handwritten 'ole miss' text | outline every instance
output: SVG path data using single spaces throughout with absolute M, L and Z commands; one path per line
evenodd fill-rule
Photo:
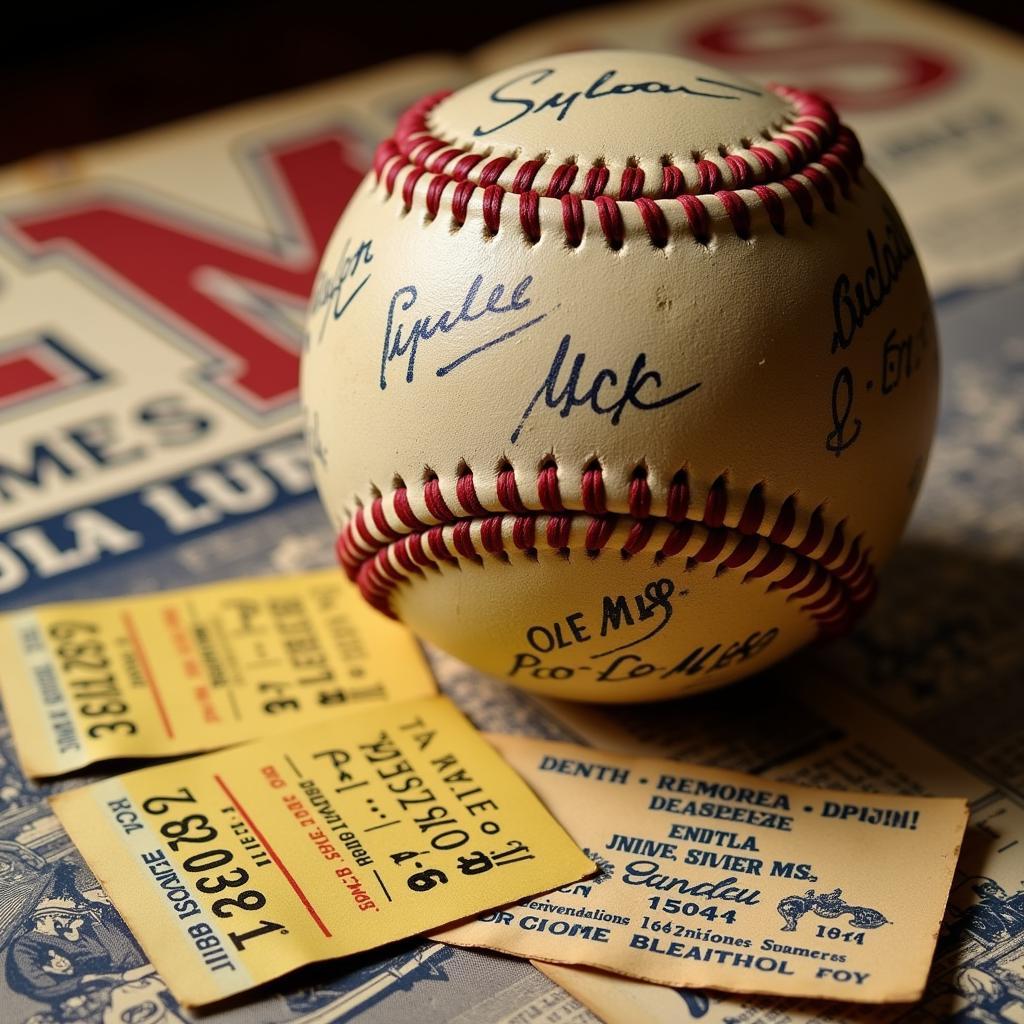
M 559 91 L 539 100 L 520 95 L 509 95 L 505 91 L 519 84 L 538 85 L 556 73 L 557 69 L 548 67 L 524 73 L 496 87 L 488 97 L 494 103 L 518 106 L 518 111 L 500 122 L 489 127 L 478 125 L 473 132 L 474 137 L 483 137 L 505 128 L 526 116 L 550 110 L 557 111 L 555 121 L 563 121 L 575 103 L 639 94 L 683 94 L 693 97 L 726 101 L 739 99 L 736 93 L 758 96 L 762 95 L 759 91 L 733 83 L 697 76 L 693 80 L 701 85 L 716 87 L 718 91 L 711 91 L 691 85 L 667 83 L 654 80 L 635 82 L 612 82 L 620 72 L 615 68 L 605 71 L 585 88 L 566 92 Z
M 485 301 L 479 298 L 484 281 L 483 275 L 476 275 L 459 306 L 439 311 L 415 311 L 419 315 L 410 323 L 402 319 L 400 314 L 412 311 L 419 301 L 419 292 L 415 285 L 407 285 L 395 291 L 389 303 L 384 334 L 379 384 L 382 391 L 388 387 L 387 374 L 389 363 L 406 358 L 405 382 L 412 383 L 415 378 L 415 364 L 420 342 L 432 340 L 436 334 L 449 334 L 459 326 L 484 320 L 493 316 L 522 311 L 530 306 L 532 300 L 528 293 L 534 277 L 527 275 L 510 289 L 503 283 L 494 284 Z M 488 340 L 476 345 L 436 371 L 436 376 L 443 377 L 467 360 L 519 334 L 544 319 L 546 313 L 532 317 Z
M 626 409 L 631 407 L 639 411 L 649 411 L 665 407 L 681 400 L 700 388 L 701 382 L 693 383 L 682 389 L 666 395 L 661 394 L 663 383 L 660 371 L 646 368 L 648 359 L 643 351 L 637 354 L 624 381 L 620 386 L 620 376 L 615 370 L 606 367 L 587 372 L 585 352 L 575 353 L 567 375 L 562 377 L 570 353 L 571 335 L 566 334 L 561 341 L 545 378 L 531 399 L 510 438 L 511 443 L 515 444 L 527 422 L 534 413 L 539 403 L 550 410 L 558 410 L 560 417 L 567 418 L 576 409 L 586 407 L 599 416 L 607 416 L 614 427 L 618 425 Z

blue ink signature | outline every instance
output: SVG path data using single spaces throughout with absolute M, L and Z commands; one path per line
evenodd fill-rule
M 491 127 L 477 126 L 472 133 L 476 137 L 483 137 L 508 126 L 528 115 L 540 113 L 546 110 L 557 110 L 556 121 L 562 121 L 575 103 L 639 93 L 652 94 L 667 94 L 680 93 L 695 97 L 723 100 L 735 100 L 741 98 L 729 92 L 760 96 L 762 92 L 737 84 L 696 75 L 695 82 L 716 87 L 727 92 L 706 91 L 693 86 L 666 83 L 654 80 L 637 82 L 619 82 L 609 84 L 619 72 L 613 68 L 604 72 L 585 89 L 565 93 L 557 91 L 539 102 L 523 96 L 505 95 L 503 91 L 524 81 L 530 85 L 538 85 L 556 72 L 556 68 L 543 68 L 522 74 L 496 87 L 489 96 L 493 103 L 518 105 L 521 109 L 503 121 Z
M 311 314 L 325 307 L 332 306 L 330 314 L 335 321 L 339 320 L 371 277 L 369 271 L 346 293 L 346 286 L 373 260 L 372 239 L 360 241 L 354 252 L 350 253 L 352 242 L 350 238 L 345 243 L 334 274 L 330 276 L 318 271 L 312 292 L 310 310 Z M 317 336 L 317 343 L 322 339 L 328 316 L 326 309 Z
M 561 341 L 547 375 L 526 408 L 510 439 L 512 444 L 516 443 L 527 421 L 541 402 L 549 409 L 558 410 L 561 417 L 566 418 L 577 408 L 588 407 L 597 415 L 608 416 L 612 425 L 617 426 L 628 406 L 643 411 L 658 409 L 682 400 L 700 387 L 701 381 L 664 397 L 653 397 L 662 387 L 662 377 L 658 371 L 646 369 L 646 354 L 642 352 L 637 355 L 619 394 L 615 395 L 613 389 L 619 388 L 619 375 L 610 368 L 599 369 L 589 384 L 580 381 L 584 374 L 586 353 L 575 353 L 566 381 L 562 382 L 563 371 L 570 351 L 571 335 L 566 334 Z M 645 388 L 652 396 L 650 400 L 641 395 Z M 610 389 L 607 394 L 601 394 L 604 388 Z
M 438 333 L 448 334 L 460 325 L 479 321 L 491 316 L 522 311 L 531 305 L 531 297 L 527 294 L 534 278 L 529 274 L 508 291 L 506 284 L 497 283 L 484 301 L 478 299 L 484 280 L 483 274 L 477 274 L 459 306 L 441 311 L 421 314 L 410 324 L 396 319 L 396 314 L 409 312 L 418 301 L 419 293 L 415 285 L 407 285 L 395 291 L 389 304 L 383 344 L 379 383 L 382 390 L 387 388 L 387 373 L 390 362 L 407 357 L 405 380 L 411 384 L 415 377 L 415 362 L 420 342 L 429 341 Z M 536 325 L 549 314 L 541 313 L 461 354 L 455 359 L 437 369 L 436 376 L 443 377 L 471 358 L 508 340 Z
M 847 349 L 869 318 L 883 306 L 899 280 L 906 265 L 915 259 L 916 254 L 911 241 L 892 208 L 886 206 L 884 236 L 880 247 L 874 231 L 870 229 L 865 233 L 870 258 L 859 277 L 852 284 L 848 273 L 841 273 L 834 282 L 832 301 L 834 317 L 834 328 L 831 340 L 831 353 L 835 354 L 840 349 Z

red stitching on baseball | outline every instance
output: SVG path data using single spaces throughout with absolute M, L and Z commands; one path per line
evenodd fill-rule
M 821 506 L 817 506 L 812 512 L 807 531 L 802 541 L 794 549 L 797 554 L 805 555 L 817 548 L 824 534 L 824 524 Z
M 721 170 L 718 165 L 707 159 L 697 162 L 698 180 L 697 194 L 707 194 L 721 189 L 723 184 Z
M 516 194 L 520 194 L 532 190 L 534 180 L 543 165 L 543 161 L 537 160 L 532 161 L 528 161 L 522 164 L 513 181 L 510 191 Z
M 521 193 L 519 214 L 521 223 L 525 234 L 532 243 L 536 243 L 540 238 L 539 205 L 539 195 L 534 191 Z
M 708 534 L 703 546 L 693 557 L 694 562 L 703 563 L 713 561 L 719 557 L 727 539 L 728 531 L 721 529 L 711 529 Z
M 579 169 L 576 164 L 562 164 L 554 171 L 548 185 L 546 196 L 550 198 L 559 198 L 568 193 L 574 182 Z
M 492 234 L 497 234 L 500 226 L 501 209 L 505 193 L 500 185 L 495 184 L 487 187 L 484 192 L 483 207 L 483 217 L 486 228 Z
M 624 228 L 620 206 L 616 201 L 607 196 L 601 195 L 594 200 L 598 213 L 600 227 L 612 249 L 620 249 L 624 240 Z
M 560 494 L 557 473 L 557 467 L 552 464 L 542 468 L 538 476 L 538 484 L 537 488 L 538 496 L 541 506 L 544 511 L 552 513 L 565 511 Z
M 548 547 L 558 551 L 568 550 L 569 540 L 569 535 L 572 523 L 571 515 L 553 515 L 547 520 L 546 539 Z
M 760 200 L 767 214 L 770 224 L 777 233 L 783 234 L 785 230 L 785 206 L 777 193 L 771 186 L 763 185 L 754 185 L 753 190 Z
M 739 155 L 731 154 L 725 157 L 725 162 L 732 173 L 733 179 L 733 188 L 744 188 L 749 186 L 752 173 L 750 165 Z
M 582 496 L 584 511 L 595 516 L 604 515 L 607 511 L 606 498 L 603 480 L 603 476 L 600 466 L 591 466 L 584 471 L 582 482 Z
M 565 508 L 556 465 L 550 460 L 538 473 L 533 509 L 524 504 L 513 468 L 500 467 L 488 497 L 481 501 L 472 472 L 464 468 L 456 477 L 454 494 L 445 492 L 432 474 L 412 498 L 404 482 L 355 512 L 337 540 L 338 557 L 371 603 L 391 615 L 391 593 L 404 581 L 445 564 L 484 563 L 484 555 L 508 561 L 507 543 L 530 559 L 538 557 L 538 535 L 544 546 L 566 556 L 582 525 L 583 549 L 595 558 L 622 529 L 621 557 L 635 557 L 660 538 L 655 562 L 691 551 L 685 565 L 716 563 L 715 574 L 744 568 L 744 582 L 766 579 L 769 591 L 785 591 L 825 634 L 846 630 L 870 602 L 877 586 L 874 567 L 859 535 L 847 543 L 845 521 L 827 529 L 822 505 L 812 510 L 803 536 L 797 537 L 796 497 L 787 496 L 768 530 L 763 485 L 745 494 L 735 527 L 725 524 L 736 504 L 722 475 L 701 495 L 692 495 L 688 472 L 680 470 L 666 488 L 664 514 L 652 514 L 653 497 L 645 468 L 639 467 L 627 484 L 627 515 L 608 513 L 604 475 L 597 461 L 583 469 L 580 490 L 581 511 Z M 583 169 L 572 161 L 548 168 L 543 159 L 525 160 L 470 152 L 431 134 L 426 121 L 443 95 L 426 96 L 401 117 L 393 137 L 380 145 L 374 159 L 374 174 L 389 196 L 398 189 L 406 211 L 420 198 L 429 218 L 436 218 L 448 203 L 454 227 L 461 227 L 478 207 L 487 233 L 496 234 L 507 217 L 515 215 L 528 242 L 541 241 L 544 202 L 559 201 L 566 245 L 581 246 L 589 224 L 598 228 L 612 249 L 623 247 L 634 224 L 640 224 L 654 246 L 668 246 L 680 213 L 693 240 L 708 245 L 718 224 L 727 223 L 739 238 L 751 238 L 754 212 L 761 212 L 773 230 L 783 235 L 792 209 L 810 226 L 819 206 L 832 213 L 858 180 L 862 157 L 858 140 L 823 99 L 781 86 L 775 90 L 791 103 L 796 115 L 762 143 L 720 149 L 719 161 L 696 153 L 686 170 L 663 157 L 659 194 L 642 194 L 649 177 L 634 159 L 627 162 L 609 196 L 612 174 L 602 159 Z M 503 204 L 507 191 L 518 197 L 516 203 Z
M 748 207 L 738 192 L 720 191 L 713 194 L 722 203 L 738 237 L 745 240 L 749 239 L 751 231 L 750 212 Z
M 496 554 L 503 552 L 501 532 L 502 519 L 500 515 L 486 516 L 481 523 L 481 541 L 487 553 Z
M 664 557 L 670 557 L 676 555 L 684 549 L 692 534 L 693 524 L 686 521 L 675 526 L 662 546 L 661 553 Z
M 458 227 L 465 223 L 475 190 L 483 188 L 482 215 L 487 232 L 494 235 L 500 228 L 504 193 L 518 195 L 517 213 L 523 233 L 532 244 L 540 241 L 542 199 L 558 199 L 562 204 L 562 224 L 568 246 L 579 247 L 585 235 L 588 204 L 593 204 L 598 226 L 611 248 L 621 248 L 628 232 L 622 211 L 632 203 L 653 246 L 667 247 L 672 232 L 664 204 L 673 198 L 680 203 L 693 238 L 702 244 L 711 240 L 712 218 L 705 201 L 713 195 L 723 207 L 734 232 L 744 240 L 752 235 L 751 215 L 754 209 L 763 209 L 772 228 L 780 234 L 786 231 L 786 195 L 791 199 L 804 223 L 812 225 L 817 202 L 829 212 L 836 211 L 836 196 L 848 197 L 863 159 L 854 133 L 840 123 L 832 107 L 816 96 L 783 86 L 774 90 L 791 104 L 796 116 L 756 146 L 745 139 L 742 151 L 721 151 L 720 162 L 694 154 L 691 188 L 682 168 L 663 157 L 660 193 L 644 196 L 646 172 L 631 159 L 620 171 L 615 197 L 607 194 L 612 173 L 602 160 L 586 169 L 578 194 L 572 191 L 581 169 L 575 162 L 553 166 L 545 188 L 534 188 L 546 161 L 540 158 L 518 162 L 511 155 L 485 158 L 432 135 L 427 118 L 447 93 L 425 97 L 400 117 L 394 136 L 379 145 L 373 161 L 374 174 L 390 196 L 402 176 L 401 195 L 406 208 L 411 208 L 421 176 L 431 175 L 423 200 L 429 217 L 436 218 L 449 185 L 456 182 L 451 198 L 452 219 Z M 513 179 L 505 186 L 499 181 L 509 168 Z
M 401 535 L 390 526 L 387 522 L 379 502 L 374 501 L 371 506 L 371 515 L 374 526 L 383 536 L 390 540 L 398 539 Z M 483 512 L 482 507 L 478 511 Z
M 487 187 L 496 183 L 501 174 L 504 170 L 512 161 L 511 157 L 494 158 L 485 166 L 480 175 L 480 183 L 481 187 Z
M 439 173 L 444 172 L 448 164 L 454 159 L 462 155 L 462 151 L 456 148 L 450 148 L 434 154 L 429 160 L 427 164 L 427 169 L 435 173 Z
M 681 169 L 673 164 L 664 164 L 663 171 L 662 193 L 665 198 L 673 198 L 679 195 L 685 188 L 685 179 Z
M 710 216 L 704 203 L 696 196 L 687 194 L 678 196 L 677 200 L 684 211 L 691 233 L 696 241 L 705 244 L 711 240 L 711 227 Z
M 754 536 L 748 536 L 743 538 L 730 555 L 722 561 L 720 568 L 729 569 L 739 568 L 752 559 L 758 548 L 758 538 Z
M 666 490 L 664 515 L 651 514 L 653 498 L 646 468 L 639 466 L 628 483 L 626 515 L 608 513 L 603 471 L 596 461 L 584 468 L 581 477 L 582 512 L 565 508 L 556 462 L 549 460 L 539 470 L 536 482 L 538 510 L 525 507 L 513 468 L 506 466 L 497 472 L 494 494 L 499 508 L 490 508 L 480 499 L 472 472 L 465 466 L 456 476 L 454 496 L 462 510 L 455 512 L 436 474 L 425 480 L 417 502 L 435 522 L 424 522 L 414 511 L 407 487 L 399 481 L 389 496 L 377 496 L 369 507 L 359 506 L 338 537 L 337 552 L 342 565 L 370 603 L 392 616 L 391 597 L 396 586 L 442 563 L 458 565 L 460 559 L 481 565 L 485 555 L 508 561 L 505 538 L 528 557 L 537 557 L 538 524 L 545 547 L 567 557 L 571 554 L 575 523 L 583 525 L 583 550 L 593 558 L 606 549 L 617 528 L 628 527 L 619 551 L 622 558 L 634 557 L 649 548 L 656 533 L 663 533 L 660 548 L 653 554 L 656 562 L 682 554 L 690 544 L 697 526 L 705 529 L 699 548 L 686 558 L 686 568 L 716 562 L 715 574 L 745 568 L 743 583 L 771 578 L 791 562 L 783 577 L 769 581 L 768 591 L 786 591 L 824 635 L 846 631 L 871 603 L 877 587 L 875 569 L 859 535 L 847 543 L 845 519 L 829 528 L 821 504 L 812 509 L 804 535 L 794 540 L 798 509 L 794 495 L 785 499 L 770 530 L 766 534 L 764 485 L 755 485 L 738 503 L 721 474 L 709 486 L 702 502 L 693 503 L 688 472 L 677 472 Z M 729 509 L 741 509 L 735 526 L 728 525 Z
M 610 539 L 616 525 L 617 517 L 612 516 L 592 519 L 587 528 L 585 547 L 587 551 L 595 554 L 601 551 Z
M 636 519 L 643 519 L 649 516 L 652 498 L 646 472 L 641 466 L 634 474 L 633 478 L 630 482 L 628 493 L 628 507 L 630 516 Z
M 473 183 L 466 181 L 460 181 L 454 191 L 451 206 L 453 219 L 460 225 L 464 224 L 467 215 L 469 200 L 475 190 Z
M 763 520 L 766 506 L 765 502 L 763 485 L 759 484 L 750 490 L 743 512 L 737 525 L 739 532 L 750 535 L 756 534 Z
M 622 172 L 618 197 L 619 201 L 634 201 L 642 196 L 645 177 L 643 169 L 637 166 L 627 166 Z
M 635 205 L 639 211 L 644 222 L 645 227 L 653 245 L 659 248 L 663 248 L 668 244 L 669 236 L 669 225 L 660 207 L 654 200 L 645 197 L 641 197 L 634 200 Z
M 587 173 L 583 190 L 583 197 L 592 201 L 605 192 L 611 174 L 606 166 L 594 166 Z
M 427 481 L 424 486 L 424 501 L 431 516 L 436 520 L 442 522 L 449 521 L 455 517 L 445 502 L 440 489 L 440 485 L 436 477 Z
M 681 471 L 675 475 L 669 487 L 666 505 L 666 518 L 671 522 L 679 523 L 686 519 L 689 506 L 689 490 L 688 475 L 685 471 Z
M 715 528 L 721 527 L 724 523 L 727 510 L 728 498 L 725 479 L 720 476 L 713 481 L 708 491 L 703 517 L 703 521 L 708 525 Z
M 623 545 L 623 552 L 632 555 L 639 553 L 648 545 L 656 524 L 651 518 L 634 522 Z
M 530 516 L 516 516 L 513 528 L 513 542 L 517 549 L 524 550 L 530 550 L 534 548 L 535 534 L 535 520 Z
M 795 525 L 796 517 L 796 504 L 795 497 L 791 495 L 786 498 L 782 505 L 778 516 L 769 536 L 769 542 L 783 546 L 790 536 Z
M 830 212 L 835 212 L 836 207 L 833 187 L 830 177 L 812 165 L 804 169 L 804 175 L 814 184 L 822 199 L 825 208 Z
M 437 215 L 440 204 L 441 196 L 445 188 L 451 180 L 446 176 L 438 174 L 432 178 L 428 186 L 426 198 L 426 205 L 429 216 L 434 219 Z
M 582 201 L 579 196 L 568 194 L 561 198 L 562 215 L 567 244 L 572 247 L 576 247 L 581 244 L 585 227 L 583 217 Z
M 484 157 L 482 154 L 465 154 L 458 162 L 452 172 L 452 176 L 457 180 L 461 182 Z
M 519 514 L 526 514 L 527 510 L 520 498 L 514 470 L 510 467 L 501 471 L 497 478 L 497 494 L 499 502 L 507 511 Z
M 769 176 L 773 178 L 779 174 L 780 170 L 779 158 L 770 149 L 760 146 L 750 148 L 751 154 L 756 158 L 761 165 L 763 171 Z
M 416 530 L 425 525 L 415 515 L 412 510 L 408 500 L 408 490 L 403 486 L 395 491 L 394 503 L 396 513 L 403 525 L 412 530 Z

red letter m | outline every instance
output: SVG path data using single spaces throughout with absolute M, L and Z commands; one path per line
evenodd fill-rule
M 167 211 L 128 198 L 87 197 L 13 218 L 15 228 L 46 252 L 61 250 L 80 260 L 146 310 L 202 356 L 201 375 L 252 417 L 284 411 L 297 397 L 299 332 L 283 306 L 302 311 L 310 293 L 318 262 L 333 226 L 363 174 L 357 141 L 338 132 L 267 149 L 269 199 L 283 228 L 268 241 L 242 240 Z

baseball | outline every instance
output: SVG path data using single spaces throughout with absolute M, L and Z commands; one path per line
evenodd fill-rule
M 931 305 L 914 247 L 890 199 L 866 169 L 855 137 L 823 99 L 668 55 L 604 50 L 547 57 L 489 76 L 450 95 L 428 96 L 403 115 L 332 235 L 310 300 L 302 388 L 317 485 L 338 535 L 339 560 L 372 605 L 473 666 L 531 691 L 568 699 L 619 702 L 669 698 L 717 686 L 763 669 L 813 640 L 845 632 L 873 600 L 879 571 L 903 531 L 927 459 L 937 406 L 938 350 Z

